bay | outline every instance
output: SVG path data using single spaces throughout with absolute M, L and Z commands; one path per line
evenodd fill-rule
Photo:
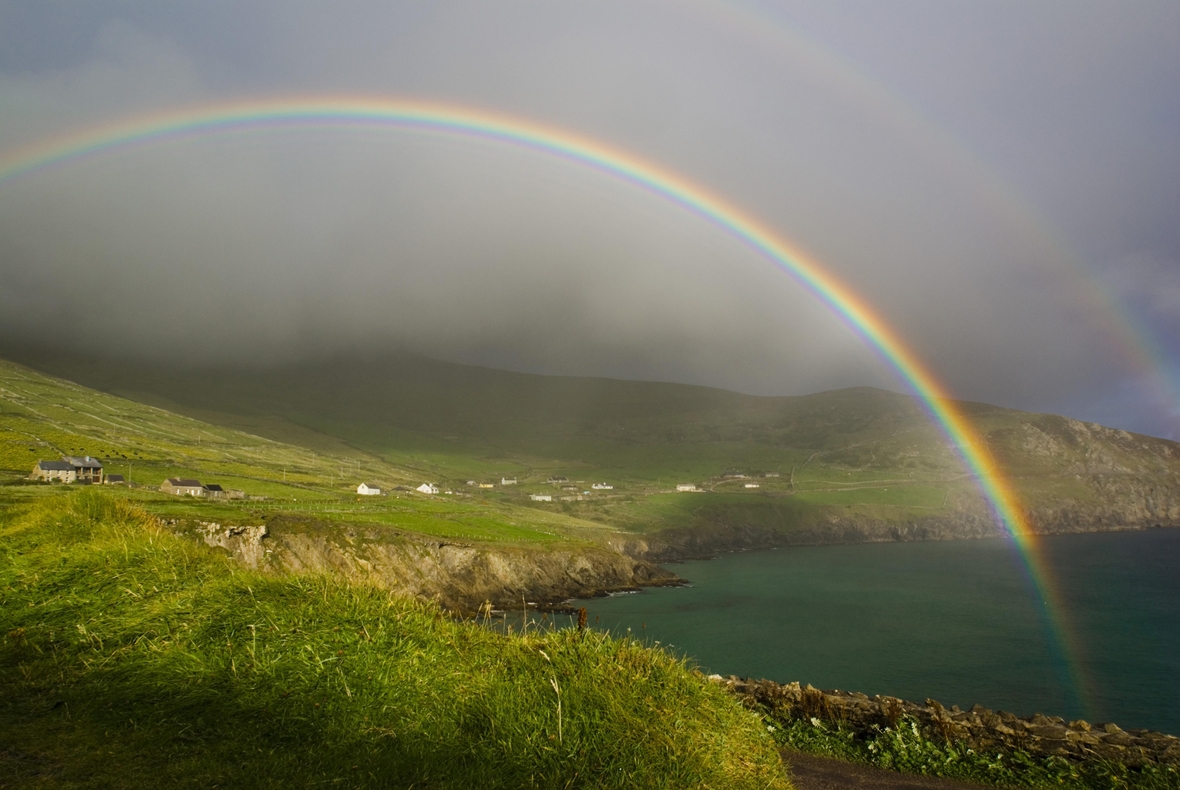
M 1039 552 L 1056 582 L 1061 604 L 1055 615 L 1066 625 L 1068 650 L 1062 650 L 1015 546 L 1006 540 L 950 541 L 801 547 L 732 554 L 669 566 L 693 585 L 583 601 L 594 627 L 631 634 L 690 657 L 703 671 L 808 683 L 816 686 L 969 706 L 975 703 L 1024 715 L 1036 712 L 1180 733 L 1180 529 L 1042 537 Z

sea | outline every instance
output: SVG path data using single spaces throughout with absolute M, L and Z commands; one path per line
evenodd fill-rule
M 820 546 L 724 554 L 713 559 L 668 565 L 691 585 L 573 602 L 587 608 L 590 626 L 632 636 L 683 655 L 704 672 L 809 684 L 819 688 L 891 695 L 920 702 L 928 698 L 964 708 L 977 704 L 1022 715 L 1040 713 L 1180 734 L 1180 529 L 1147 530 L 1043 537 L 1039 541 L 1041 555 L 1052 573 L 1059 602 L 1054 611 L 1041 599 L 1013 542 L 1003 539 Z

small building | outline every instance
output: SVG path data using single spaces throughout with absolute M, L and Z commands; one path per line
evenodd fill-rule
M 695 492 L 702 491 L 695 484 L 689 483 L 687 484 L 679 484 L 675 487 L 677 492 Z
M 160 485 L 160 490 L 165 493 L 182 496 L 186 496 L 200 497 L 204 495 L 204 487 L 197 479 L 181 478 L 168 478 Z
M 425 494 L 439 494 L 440 492 L 438 487 L 429 483 L 423 483 L 422 485 L 418 486 L 416 490 Z
M 754 483 L 748 483 L 744 484 L 744 489 L 756 489 L 760 488 L 760 484 Z
M 513 485 L 517 485 L 517 478 L 510 478 L 502 477 L 501 482 L 501 486 Z
M 61 461 L 39 461 L 29 476 L 33 479 L 71 483 L 79 482 L 88 483 L 103 483 L 103 465 L 98 459 L 88 456 L 62 456 Z
M 380 496 L 382 493 L 381 489 L 377 487 L 368 485 L 369 484 L 363 482 L 357 486 L 357 494 L 364 496 Z
M 552 495 L 546 494 L 530 494 L 530 498 L 532 501 L 543 502 L 552 502 Z
M 763 474 L 763 478 L 776 478 L 780 477 L 780 473 L 776 472 L 767 472 Z
M 477 485 L 477 481 L 473 480 L 468 480 L 467 482 L 466 480 L 466 485 L 470 486 L 474 486 Z
M 613 485 L 609 485 L 604 482 L 602 483 L 594 483 L 591 485 L 591 489 L 596 490 L 613 490 Z
M 478 486 L 481 489 L 493 489 L 495 484 L 491 483 L 479 483 Z
M 569 478 L 564 476 L 552 476 L 548 478 L 547 482 L 551 484 L 565 483 L 569 483 Z
M 124 484 L 126 481 L 124 476 L 120 474 L 106 474 L 104 477 L 104 483 L 113 485 L 118 484 Z

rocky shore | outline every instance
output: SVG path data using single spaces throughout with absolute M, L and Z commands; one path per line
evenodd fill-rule
M 1098 759 L 1119 763 L 1135 769 L 1149 764 L 1180 766 L 1180 737 L 1139 729 L 1124 730 L 1112 723 L 1092 724 L 1081 720 L 1071 721 L 1039 714 L 1024 718 L 1004 711 L 993 711 L 978 705 L 964 711 L 955 706 L 948 708 L 929 698 L 923 705 L 887 696 L 874 696 L 837 690 L 823 691 L 796 683 L 778 684 L 771 681 L 713 677 L 715 681 L 723 683 L 748 706 L 782 721 L 815 720 L 847 728 L 857 735 L 867 737 L 905 719 L 915 721 L 928 737 L 958 742 L 981 753 L 1020 750 L 1034 757 L 1056 756 L 1079 762 Z

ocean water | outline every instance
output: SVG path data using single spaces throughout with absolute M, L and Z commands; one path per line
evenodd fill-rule
M 1180 733 L 1180 529 L 1157 529 L 1148 531 L 1047 537 L 1041 540 L 1045 557 L 1059 583 L 1064 619 L 1076 637 L 1073 651 L 1065 655 L 1048 629 L 1044 613 L 1013 544 L 1003 539 L 810 547 L 733 554 L 668 566 L 693 585 L 582 601 L 595 628 L 630 633 L 688 656 L 703 670 L 920 700 L 931 698 L 966 708 L 975 703 L 1024 715 L 1036 712 Z

